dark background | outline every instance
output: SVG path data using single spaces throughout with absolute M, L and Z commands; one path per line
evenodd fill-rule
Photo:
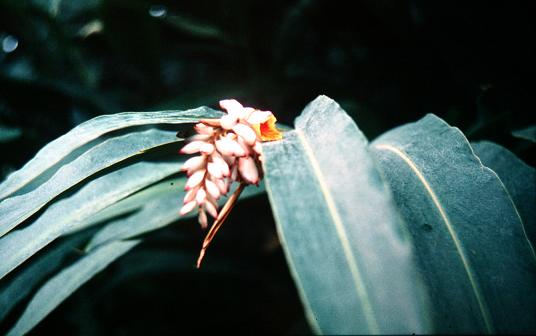
M 47 143 L 81 122 L 102 113 L 192 108 L 202 105 L 216 106 L 219 99 L 233 97 L 249 106 L 272 110 L 281 122 L 291 125 L 304 106 L 321 93 L 338 101 L 370 139 L 398 125 L 416 120 L 431 112 L 460 128 L 471 140 L 489 139 L 505 146 L 534 166 L 534 144 L 512 137 L 510 131 L 535 124 L 535 1 L 422 1 L 418 0 L 308 1 L 202 1 L 69 0 L 0 1 L 0 125 L 1 177 L 20 167 Z M 195 271 L 185 260 L 193 259 L 203 234 L 193 222 L 170 227 L 148 236 L 146 242 L 87 284 L 38 327 L 35 333 L 114 334 L 163 334 L 184 331 L 294 333 L 310 332 L 277 240 L 267 200 L 261 197 L 238 206 L 210 251 L 203 271 Z M 153 262 L 153 270 L 127 271 L 144 262 Z

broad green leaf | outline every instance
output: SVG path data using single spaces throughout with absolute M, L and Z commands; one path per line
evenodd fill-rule
M 126 240 L 160 228 L 181 219 L 179 212 L 184 194 L 183 189 L 186 179 L 182 178 L 172 185 L 167 181 L 155 186 L 151 199 L 146 198 L 143 209 L 127 218 L 111 222 L 95 234 L 86 248 L 87 252 L 105 243 L 116 240 Z M 264 185 L 262 182 L 258 187 L 250 186 L 245 188 L 239 199 L 245 199 L 259 194 L 264 192 Z M 192 212 L 182 217 L 184 219 L 196 216 L 197 212 Z M 227 198 L 223 196 L 220 201 L 220 205 L 224 204 Z M 233 190 L 232 191 L 228 194 L 232 194 Z
M 525 230 L 534 247 L 536 243 L 536 170 L 532 167 L 526 164 L 510 151 L 500 145 L 486 141 L 481 141 L 471 144 L 476 154 L 480 159 L 484 165 L 495 171 L 503 183 L 512 198 L 517 209 L 522 219 Z
M 412 260 L 412 250 L 389 192 L 373 162 L 367 148 L 368 142 L 347 114 L 332 100 L 322 95 L 310 104 L 296 121 L 296 130 L 285 133 L 282 141 L 263 144 L 266 185 L 281 240 L 311 325 L 318 333 L 335 334 L 370 334 L 375 333 L 402 334 L 430 332 L 424 294 Z
M 0 279 L 35 253 L 55 239 L 67 232 L 71 232 L 100 210 L 104 209 L 129 195 L 178 171 L 180 167 L 180 162 L 150 162 L 142 161 L 101 176 L 89 182 L 74 194 L 53 204 L 45 210 L 41 216 L 28 226 L 20 230 L 14 230 L 0 239 Z
M 528 127 L 523 129 L 516 130 L 512 132 L 512 135 L 518 138 L 528 140 L 532 142 L 536 142 L 536 125 L 532 125 Z
M 135 112 L 127 112 L 109 115 L 100 116 L 83 123 L 64 135 L 51 142 L 40 150 L 32 160 L 19 170 L 11 174 L 0 186 L 0 199 L 4 199 L 10 195 L 23 187 L 55 165 L 71 153 L 94 140 L 105 134 L 116 130 L 123 129 L 134 126 L 164 124 L 174 124 L 191 123 L 195 122 L 200 118 L 205 118 L 220 117 L 222 113 L 205 107 L 201 107 L 196 109 L 181 111 Z
M 169 143 L 177 142 L 175 132 L 151 129 L 143 132 L 134 132 L 107 140 L 93 147 L 72 161 L 62 166 L 52 177 L 35 189 L 25 194 L 8 198 L 0 202 L 0 237 L 29 217 L 54 198 L 66 190 L 90 176 L 117 163 L 125 160 L 146 150 Z
M 8 335 L 21 335 L 28 332 L 47 315 L 73 292 L 106 267 L 112 262 L 136 246 L 140 241 L 135 240 L 133 241 L 125 241 L 115 242 L 102 246 L 65 269 L 51 279 L 42 287 L 37 292 L 14 327 L 9 331 Z
M 412 236 L 418 261 L 419 273 L 424 277 L 432 304 L 431 312 L 434 322 L 434 333 L 524 333 L 536 330 L 536 266 L 534 255 L 524 233 L 520 218 L 505 188 L 495 173 L 480 163 L 463 134 L 434 115 L 428 115 L 418 122 L 402 126 L 386 133 L 372 143 L 371 148 L 383 173 L 390 185 L 396 202 Z

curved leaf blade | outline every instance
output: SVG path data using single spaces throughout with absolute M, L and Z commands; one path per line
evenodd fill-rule
M 43 213 L 36 221 L 23 229 L 11 232 L 0 239 L 0 279 L 45 246 L 63 234 L 75 230 L 79 225 L 83 225 L 92 215 L 131 194 L 145 187 L 177 172 L 180 166 L 180 162 L 146 162 L 142 161 L 99 177 L 89 182 L 74 194 L 51 205 Z
M 480 163 L 462 133 L 435 116 L 429 114 L 418 122 L 400 127 L 386 133 L 372 143 L 371 148 L 391 187 L 396 202 L 412 235 L 417 252 L 419 271 L 424 277 L 432 301 L 435 332 L 444 333 L 517 333 L 535 331 L 536 297 L 536 273 L 533 252 L 525 236 L 519 217 L 507 192 L 495 173 Z
M 102 170 L 149 149 L 178 141 L 174 132 L 154 129 L 141 132 L 134 132 L 107 140 L 85 152 L 74 160 L 62 166 L 52 177 L 35 189 L 27 193 L 5 199 L 0 204 L 0 236 L 8 232 L 33 214 L 61 193 L 92 175 Z
M 45 253 L 37 257 L 19 273 L 8 282 L 0 282 L 0 289 L 0 321 L 3 321 L 6 316 L 11 312 L 13 308 L 33 292 L 34 289 L 39 285 L 48 277 L 58 270 L 67 257 L 74 254 L 80 244 L 87 240 L 89 234 L 83 233 L 69 238 Z
M 151 190 L 146 191 L 147 195 L 140 197 L 137 201 L 144 201 L 144 206 L 140 211 L 132 215 L 126 219 L 122 219 L 109 223 L 96 233 L 86 247 L 86 251 L 90 251 L 95 248 L 110 241 L 131 239 L 145 233 L 159 229 L 180 219 L 184 219 L 191 218 L 197 215 L 194 211 L 181 217 L 178 211 L 182 205 L 182 200 L 185 194 L 183 188 L 186 182 L 186 178 L 175 179 L 172 184 L 168 181 L 163 182 L 150 188 Z M 263 182 L 257 187 L 250 186 L 246 188 L 240 196 L 239 200 L 241 200 L 261 194 L 265 191 Z M 226 201 L 227 197 L 222 197 L 219 204 L 223 204 Z M 228 194 L 232 195 L 232 191 Z M 131 198 L 138 196 L 134 195 Z
M 103 135 L 112 131 L 134 126 L 164 124 L 172 124 L 193 123 L 202 118 L 216 118 L 221 116 L 222 112 L 216 111 L 206 107 L 201 107 L 195 109 L 180 111 L 133 112 L 125 112 L 116 114 L 99 116 L 81 124 L 57 139 L 51 142 L 40 150 L 33 159 L 28 162 L 24 167 L 8 176 L 6 180 L 0 185 L 0 200 L 5 198 L 23 187 L 48 169 L 52 167 L 70 153 L 78 148 Z
M 429 332 L 424 295 L 412 262 L 411 248 L 402 231 L 402 226 L 387 188 L 376 169 L 368 152 L 366 139 L 346 113 L 332 100 L 323 95 L 308 105 L 296 122 L 296 130 L 285 133 L 282 141 L 263 144 L 263 150 L 267 189 L 279 232 L 291 270 L 296 281 L 310 322 L 317 332 L 330 334 L 419 333 Z
M 8 333 L 8 335 L 19 335 L 26 334 L 56 307 L 68 297 L 72 293 L 95 275 L 104 269 L 112 262 L 136 246 L 141 241 L 124 241 L 114 242 L 101 247 L 60 272 L 39 289 L 14 327 Z
M 536 242 L 536 209 L 535 205 L 536 199 L 536 170 L 532 167 L 526 164 L 515 155 L 507 149 L 497 144 L 487 141 L 479 141 L 481 142 L 471 143 L 473 149 L 484 165 L 495 171 L 503 183 L 512 198 L 517 209 L 522 219 L 524 228 L 531 243 L 535 246 Z
M 105 215 L 96 214 L 101 220 L 139 208 L 143 209 L 127 217 L 113 221 L 95 234 L 86 249 L 87 255 L 80 259 L 95 258 L 91 254 L 118 241 L 124 241 L 148 232 L 155 230 L 179 220 L 193 217 L 195 213 L 180 217 L 177 203 L 181 202 L 181 188 L 185 183 L 186 177 L 180 177 L 163 181 L 124 199 L 101 211 Z M 0 291 L 0 305 L 4 310 L 0 311 L 0 320 L 19 302 L 33 290 L 36 285 L 52 272 L 68 253 L 72 253 L 74 246 L 78 246 L 82 240 L 87 239 L 87 231 L 83 235 L 77 234 L 27 268 Z M 78 282 L 75 286 L 70 287 L 57 299 L 58 293 L 49 291 L 33 298 L 30 305 L 32 312 L 26 314 L 39 316 L 27 328 L 33 326 L 83 284 Z M 251 197 L 265 191 L 261 184 L 260 188 L 246 188 L 240 199 Z M 88 267 L 94 267 L 94 265 L 79 261 L 71 273 L 86 273 Z M 99 260 L 99 264 L 107 264 L 120 255 L 111 254 L 106 256 Z M 195 256 L 192 255 L 190 259 L 182 258 L 184 267 L 194 268 Z M 50 300 L 53 304 L 44 305 L 43 302 Z M 92 274 L 87 277 L 86 281 L 94 275 Z M 59 275 L 51 279 L 65 276 Z M 51 282 L 60 280 L 48 280 Z M 123 254 L 129 250 L 124 250 Z

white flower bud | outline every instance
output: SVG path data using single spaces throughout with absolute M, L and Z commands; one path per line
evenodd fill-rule
M 202 145 L 207 144 L 207 143 L 203 141 L 193 141 L 184 146 L 180 151 L 180 153 L 185 154 L 191 154 L 199 152 Z
M 230 172 L 229 167 L 225 160 L 222 157 L 213 155 L 212 158 L 212 162 L 219 167 L 219 168 L 224 176 L 229 176 Z
M 205 175 L 206 170 L 204 169 L 200 170 L 199 170 L 194 173 L 188 178 L 185 188 L 185 190 L 189 190 L 195 187 L 200 184 L 203 179 Z
M 214 204 L 210 202 L 205 202 L 205 208 L 212 217 L 215 218 L 218 216 L 218 213 L 216 208 Z
M 237 124 L 238 120 L 237 116 L 228 114 L 221 117 L 221 127 L 226 130 L 230 130 Z
M 202 123 L 199 123 L 194 126 L 194 127 L 196 131 L 200 134 L 212 136 L 214 134 L 214 130 L 213 127 L 209 126 L 206 125 Z
M 254 130 L 250 127 L 244 124 L 238 124 L 233 127 L 233 131 L 239 136 L 243 138 L 247 144 L 251 146 L 255 143 L 257 136 Z
M 181 169 L 183 171 L 188 171 L 188 174 L 190 174 L 201 168 L 203 168 L 205 163 L 206 157 L 204 156 L 197 156 L 191 158 L 184 162 L 184 163 Z
M 217 200 L 220 197 L 221 193 L 218 187 L 215 183 L 208 179 L 206 179 L 205 182 L 205 186 L 206 190 L 211 197 Z
M 238 164 L 238 170 L 243 180 L 251 184 L 257 184 L 259 180 L 259 173 L 255 162 L 252 157 L 246 157 L 244 158 L 240 158 Z
M 239 114 L 243 108 L 242 104 L 241 104 L 237 101 L 234 99 L 229 99 L 225 100 L 220 100 L 219 104 L 222 109 L 226 110 L 229 115 L 232 115 L 238 117 Z
M 184 198 L 184 204 L 190 202 L 195 199 L 197 192 L 199 188 L 200 187 L 197 187 L 193 188 L 187 192 Z
M 196 207 L 197 203 L 195 200 L 185 204 L 180 210 L 180 215 L 184 215 L 190 212 Z
M 219 166 L 213 162 L 209 162 L 207 165 L 207 169 L 208 171 L 214 178 L 219 179 L 223 177 L 223 174 Z
M 224 137 L 215 142 L 216 146 L 216 147 L 220 153 L 224 155 L 239 156 L 244 156 L 245 154 L 244 150 L 241 147 L 235 140 L 232 140 L 226 137 Z
M 213 144 L 209 143 L 204 143 L 204 144 L 200 146 L 200 152 L 202 152 L 204 154 L 209 155 L 213 153 L 215 148 Z
M 206 229 L 208 226 L 208 219 L 205 211 L 203 207 L 200 207 L 199 210 L 199 214 L 198 219 L 199 223 L 203 229 Z
M 248 123 L 253 125 L 256 124 L 261 124 L 265 122 L 269 119 L 272 114 L 273 113 L 269 111 L 265 111 L 255 110 L 255 111 L 251 113 L 247 120 Z
M 207 194 L 203 188 L 200 188 L 197 193 L 196 196 L 196 200 L 198 205 L 202 205 L 205 202 Z

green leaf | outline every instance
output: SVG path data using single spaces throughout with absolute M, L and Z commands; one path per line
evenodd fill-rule
M 534 206 L 536 201 L 536 170 L 532 167 L 526 164 L 510 151 L 500 145 L 486 141 L 481 141 L 471 144 L 476 154 L 480 159 L 484 165 L 495 171 L 503 183 L 512 198 L 517 209 L 522 219 L 525 230 L 534 247 L 536 243 L 536 207 Z
M 515 137 L 531 141 L 532 142 L 536 143 L 536 125 L 532 125 L 526 128 L 513 131 L 512 134 Z
M 323 95 L 308 105 L 296 122 L 296 130 L 285 133 L 282 141 L 263 144 L 266 185 L 282 243 L 292 272 L 300 293 L 311 326 L 319 333 L 334 334 L 362 334 L 383 333 L 398 334 L 430 332 L 427 307 L 419 278 L 413 263 L 411 246 L 387 188 L 373 162 L 367 148 L 367 141 L 351 119 L 334 101 Z
M 59 269 L 66 258 L 76 253 L 77 249 L 83 241 L 87 240 L 89 232 L 82 234 L 78 234 L 63 241 L 52 249 L 45 252 L 34 259 L 8 282 L 1 283 L 0 292 L 0 321 L 4 319 L 13 308 L 34 291 L 35 287 L 43 283 L 41 282 Z
M 152 148 L 177 141 L 175 132 L 153 129 L 141 132 L 133 132 L 107 140 L 93 147 L 72 161 L 64 165 L 49 179 L 30 192 L 21 195 L 8 198 L 0 202 L 0 236 L 8 232 L 37 211 L 61 193 L 92 175 L 102 170 Z
M 127 197 L 108 207 L 98 212 L 73 229 L 73 230 L 65 233 L 66 235 L 93 225 L 126 215 L 127 214 L 138 211 L 144 207 L 149 202 L 173 193 L 179 200 L 182 192 L 186 177 L 182 176 L 167 179 L 150 186 Z M 177 204 L 173 207 L 176 208 Z
M 220 117 L 222 113 L 205 107 L 201 107 L 196 109 L 180 111 L 136 112 L 127 112 L 110 115 L 99 116 L 81 124 L 66 134 L 51 142 L 40 150 L 33 159 L 28 162 L 24 167 L 8 176 L 8 177 L 0 186 L 0 199 L 4 199 L 28 184 L 43 173 L 52 168 L 71 154 L 85 145 L 107 133 L 117 130 L 135 126 L 165 124 L 173 124 L 194 123 L 200 118 L 213 118 Z
M 9 331 L 8 335 L 21 335 L 28 332 L 57 306 L 63 301 L 72 293 L 95 275 L 104 269 L 112 262 L 136 246 L 141 241 L 121 241 L 108 244 L 101 247 L 72 265 L 63 270 L 47 282 L 44 286 L 39 289 L 14 327 Z
M 95 234 L 87 246 L 85 251 L 90 251 L 96 247 L 108 242 L 116 240 L 126 240 L 163 227 L 180 219 L 186 219 L 196 216 L 196 212 L 192 212 L 180 218 L 179 211 L 185 193 L 183 189 L 187 178 L 181 178 L 173 182 L 165 181 L 148 189 L 143 197 L 138 197 L 138 201 L 144 201 L 143 209 L 127 218 L 114 221 L 108 224 Z M 258 195 L 265 191 L 263 182 L 258 187 L 248 186 L 241 194 L 240 199 L 244 199 Z M 225 203 L 227 197 L 220 198 L 220 205 Z M 134 195 L 130 198 L 134 198 L 138 195 Z M 233 191 L 232 189 L 229 194 L 231 195 Z M 150 198 L 146 196 L 150 194 Z
M 428 115 L 418 122 L 402 126 L 384 134 L 372 143 L 371 148 L 390 186 L 397 204 L 412 236 L 418 261 L 419 273 L 424 277 L 433 307 L 434 333 L 529 333 L 536 329 L 536 272 L 534 255 L 524 233 L 520 218 L 509 195 L 495 173 L 480 163 L 463 134 L 456 128 L 451 127 L 436 116 Z
M 182 189 L 186 180 L 185 176 L 165 180 L 128 197 L 99 212 L 95 216 L 98 220 L 91 219 L 87 222 L 80 225 L 79 229 L 104 220 L 142 208 L 140 211 L 129 216 L 112 221 L 97 233 L 86 248 L 86 252 L 92 253 L 117 241 L 125 240 L 162 227 L 181 219 L 193 218 L 194 212 L 180 218 L 179 212 L 180 202 L 184 193 Z M 81 235 L 77 234 L 26 268 L 0 291 L 0 302 L 3 309 L 0 313 L 0 320 L 19 302 L 30 293 L 39 282 L 52 271 L 54 271 L 68 253 L 72 253 L 74 246 L 78 246 L 81 241 L 86 238 L 87 234 Z M 51 306 L 47 304 L 46 311 L 38 314 L 39 320 L 45 317 L 51 310 L 62 302 L 71 293 L 83 283 L 68 289 L 69 293 L 66 293 Z M 246 188 L 240 199 L 252 197 L 265 191 L 262 182 L 259 188 L 255 187 Z M 86 272 L 88 267 L 94 267 L 94 265 L 79 262 L 75 272 Z M 110 255 L 98 260 L 99 264 L 112 262 L 109 260 L 119 257 L 119 255 Z M 187 267 L 193 267 L 194 256 L 189 256 Z M 94 258 L 90 253 L 86 258 Z M 43 308 L 33 308 L 40 312 Z M 37 300 L 45 301 L 41 297 Z M 33 325 L 39 321 L 36 320 Z
M 84 222 L 97 212 L 113 204 L 131 194 L 145 187 L 177 172 L 180 167 L 180 162 L 149 162 L 141 161 L 92 180 L 71 196 L 56 202 L 49 207 L 30 225 L 20 230 L 13 231 L 0 239 L 0 279 L 45 246 L 63 234 L 76 230 L 78 225 L 85 226 Z

